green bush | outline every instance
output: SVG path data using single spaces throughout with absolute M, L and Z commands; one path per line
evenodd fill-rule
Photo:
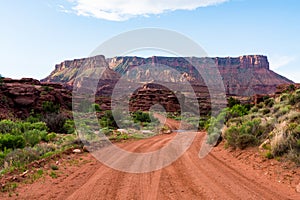
M 28 122 L 33 123 L 40 122 L 42 118 L 42 115 L 40 114 L 35 113 L 34 110 L 32 110 L 29 117 L 25 120 Z
M 285 115 L 286 114 L 290 111 L 291 107 L 289 106 L 283 106 L 285 107 L 281 107 L 279 110 L 278 115 L 281 116 Z
M 10 120 L 1 120 L 0 123 L 0 133 L 4 134 L 7 133 L 11 133 L 15 130 L 19 130 L 19 128 L 18 124 L 17 124 L 14 122 Z
M 72 134 L 75 133 L 75 124 L 73 120 L 69 119 L 67 119 L 64 124 L 63 127 L 64 133 L 68 134 Z
M 231 96 L 228 100 L 228 107 L 231 108 L 236 105 L 239 104 L 241 104 L 240 100 L 236 99 L 232 97 Z
M 99 104 L 94 103 L 95 104 L 92 104 L 93 111 L 94 110 L 97 112 L 101 112 L 101 109 Z
M 109 127 L 105 127 L 101 129 L 100 128 L 100 132 L 105 135 L 108 136 L 112 134 L 113 133 L 113 129 L 107 128 Z
M 117 123 L 114 118 L 112 112 L 113 111 L 105 111 L 103 116 L 100 118 L 99 123 L 101 127 L 102 128 L 106 128 L 104 127 L 115 129 L 113 128 L 118 128 Z
M 270 113 L 272 111 L 268 108 L 264 108 L 263 110 L 262 108 L 262 113 L 265 115 Z
M 45 122 L 41 122 L 29 123 L 28 125 L 28 122 L 26 123 L 26 122 L 22 124 L 25 124 L 27 125 L 28 128 L 26 130 L 24 127 L 24 131 L 29 130 L 35 130 L 44 131 L 48 131 L 48 128 L 46 123 Z
M 18 135 L 4 134 L 5 135 L 0 135 L 0 148 L 2 151 L 6 149 L 13 149 L 20 148 L 24 148 L 26 143 L 24 138 L 22 136 Z
M 237 148 L 243 149 L 249 146 L 252 146 L 258 143 L 258 137 L 262 134 L 263 131 L 261 127 L 261 123 L 260 120 L 255 119 L 251 121 L 247 121 L 239 125 L 233 125 L 231 126 L 226 130 L 224 135 L 228 145 Z
M 272 108 L 274 106 L 275 102 L 276 101 L 272 98 L 268 98 L 270 99 L 266 99 L 264 102 L 264 103 L 267 107 Z
M 35 130 L 30 130 L 23 133 L 24 138 L 26 142 L 26 146 L 30 146 L 32 147 L 39 143 L 43 138 L 45 141 L 46 136 L 47 138 L 47 133 L 46 131 L 42 131 L 34 129 Z
M 296 123 L 300 123 L 300 113 L 298 112 L 293 112 L 292 110 L 291 114 L 290 112 L 288 116 L 289 122 L 293 123 L 298 122 Z
M 52 132 L 52 133 L 47 134 L 44 140 L 47 142 L 52 141 L 57 137 L 57 134 Z
M 271 159 L 275 157 L 273 155 L 270 151 L 267 151 L 266 155 L 265 153 L 265 157 L 268 159 Z
M 257 113 L 259 111 L 258 107 L 254 106 L 250 111 L 252 113 Z
M 205 130 L 205 125 L 207 120 L 204 118 L 200 118 L 198 126 L 199 131 L 200 130 Z
M 290 94 L 285 93 L 281 95 L 280 98 L 280 102 L 283 102 L 289 99 Z
M 246 106 L 242 105 L 235 105 L 231 108 L 226 110 L 227 114 L 226 115 L 226 120 L 230 120 L 229 119 L 243 116 L 249 113 L 249 109 Z
M 54 104 L 53 102 L 49 101 L 44 101 L 42 104 L 42 108 L 45 113 L 58 113 L 60 109 L 60 105 L 58 104 Z
M 250 134 L 243 134 L 238 136 L 236 142 L 236 146 L 241 149 L 245 149 L 246 147 L 255 145 L 257 144 L 257 140 L 255 136 Z
M 149 113 L 144 112 L 140 111 L 135 111 L 137 112 L 132 113 L 132 116 L 135 123 L 142 122 L 146 122 L 150 123 L 151 122 L 151 118 Z
M 288 99 L 289 100 L 289 104 L 291 105 L 295 105 L 295 104 L 300 102 L 300 93 L 295 93 L 291 95 L 290 95 Z

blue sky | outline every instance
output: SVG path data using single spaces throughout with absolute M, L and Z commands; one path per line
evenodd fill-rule
M 40 79 L 45 77 L 54 69 L 54 65 L 65 60 L 86 57 L 100 44 L 110 38 L 123 32 L 139 28 L 152 27 L 174 30 L 187 36 L 203 47 L 209 56 L 236 56 L 252 54 L 258 54 L 267 55 L 271 64 L 271 69 L 291 79 L 296 82 L 300 82 L 300 11 L 300 1 L 296 0 L 175 0 L 140 0 L 138 6 L 135 0 L 30 0 L 3 0 L 0 9 L 1 16 L 0 51 L 1 59 L 0 72 L 3 76 L 15 78 L 30 77 Z M 101 7 L 102 11 L 98 12 Z

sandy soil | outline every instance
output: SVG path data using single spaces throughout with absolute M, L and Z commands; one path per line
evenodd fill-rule
M 279 162 L 267 160 L 260 156 L 254 148 L 247 151 L 238 151 L 232 152 L 225 150 L 222 143 L 203 159 L 198 158 L 199 149 L 205 134 L 204 132 L 199 132 L 191 146 L 185 154 L 169 166 L 160 170 L 151 173 L 137 174 L 127 173 L 114 170 L 100 163 L 88 153 L 72 155 L 72 157 L 60 158 L 59 162 L 58 178 L 52 178 L 47 175 L 32 184 L 20 184 L 15 193 L 10 197 L 6 194 L 1 194 L 0 199 L 80 199 L 84 200 L 91 199 L 194 199 L 291 199 L 300 199 L 300 194 L 295 191 L 295 187 L 300 181 L 300 169 L 290 165 L 285 165 Z M 175 133 L 172 134 L 156 136 L 145 140 L 133 141 L 117 144 L 121 147 L 129 151 L 138 152 L 145 152 L 155 150 L 164 146 L 174 137 Z

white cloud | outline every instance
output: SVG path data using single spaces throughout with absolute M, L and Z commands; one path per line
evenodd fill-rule
M 287 65 L 296 60 L 296 57 L 292 56 L 275 56 L 270 58 L 270 65 L 271 69 L 278 69 L 282 67 Z
M 60 12 L 69 13 L 73 13 L 71 11 L 67 9 L 62 5 L 58 5 L 58 9 Z
M 156 15 L 161 14 L 165 12 L 179 10 L 193 10 L 200 7 L 205 7 L 218 4 L 223 3 L 230 0 L 66 0 L 73 4 L 72 10 L 78 15 L 95 17 L 100 19 L 104 19 L 114 21 L 124 21 L 137 16 L 141 16 Z

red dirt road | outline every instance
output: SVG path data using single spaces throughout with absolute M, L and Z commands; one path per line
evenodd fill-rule
M 175 199 L 256 199 L 300 199 L 300 194 L 296 192 L 294 188 L 288 185 L 271 180 L 262 174 L 263 170 L 256 170 L 251 166 L 246 164 L 235 158 L 221 147 L 214 148 L 212 152 L 203 159 L 199 159 L 198 155 L 205 133 L 199 132 L 188 151 L 176 161 L 167 167 L 157 171 L 143 174 L 134 174 L 117 171 L 104 165 L 99 162 L 89 154 L 82 154 L 78 165 L 74 164 L 70 166 L 63 167 L 63 160 L 57 172 L 62 171 L 56 179 L 48 177 L 39 180 L 32 184 L 22 185 L 17 189 L 18 196 L 14 195 L 10 199 L 71 199 L 69 200 L 80 199 L 84 200 L 93 199 L 101 199 L 105 200 L 116 199 Z M 144 152 L 156 150 L 164 146 L 174 137 L 175 133 L 168 135 L 160 135 L 145 140 L 133 141 L 117 144 L 121 147 L 129 151 L 138 152 Z M 7 196 L 2 196 L 4 200 Z
M 117 171 L 109 168 L 96 161 L 90 154 L 82 155 L 85 160 L 89 160 L 92 162 L 86 162 L 81 165 L 67 171 L 56 179 L 48 178 L 44 180 L 40 180 L 30 185 L 26 185 L 17 189 L 18 195 L 15 199 L 80 199 L 84 200 L 89 199 L 188 199 L 292 199 L 299 199 L 300 197 L 293 189 L 279 183 L 273 182 L 259 175 L 253 169 L 247 168 L 236 160 L 230 160 L 230 164 L 219 155 L 220 151 L 216 149 L 205 158 L 200 160 L 198 156 L 200 145 L 205 133 L 198 133 L 190 149 L 179 159 L 169 166 L 161 170 L 149 173 L 141 174 L 133 174 Z M 124 143 L 119 145 L 128 150 L 139 152 L 159 148 L 172 138 L 174 134 L 169 135 L 161 135 L 149 139 Z

